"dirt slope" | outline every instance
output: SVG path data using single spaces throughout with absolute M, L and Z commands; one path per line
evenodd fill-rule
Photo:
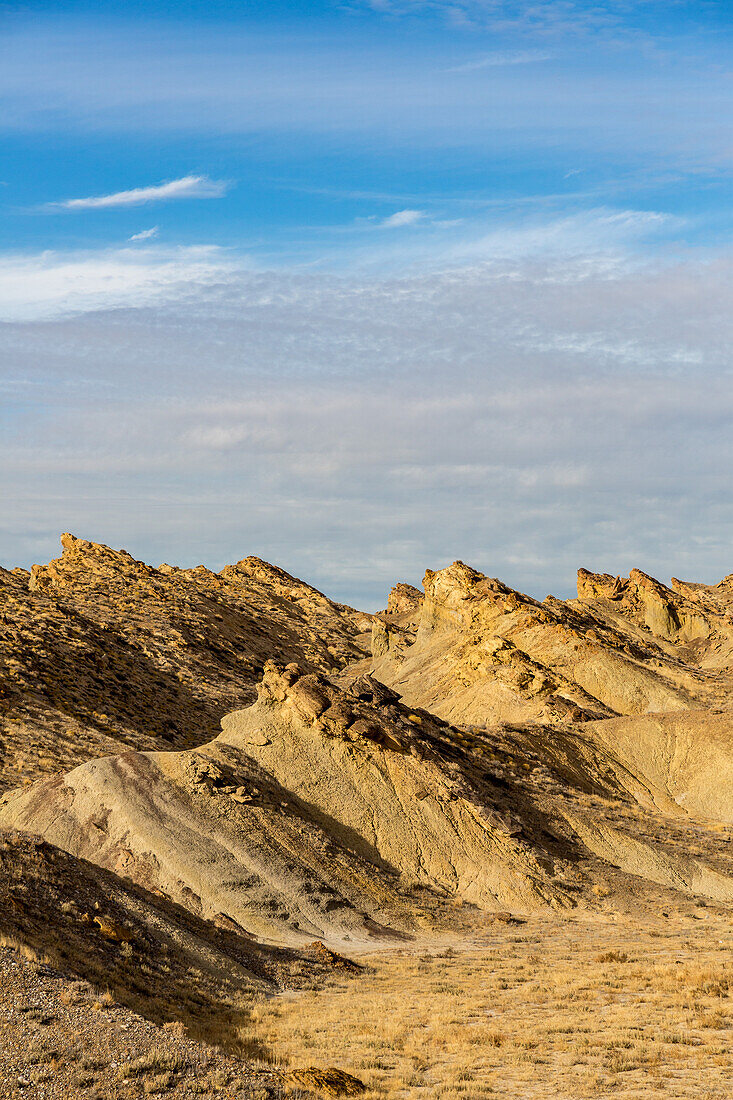
M 233 922 L 248 933 L 279 943 L 301 943 L 318 938 L 334 946 L 367 944 L 456 923 L 445 904 L 450 898 L 476 912 L 509 908 L 522 911 L 594 904 L 594 889 L 617 868 L 614 887 L 619 905 L 632 900 L 643 880 L 684 892 L 733 901 L 733 861 L 724 836 L 700 832 L 684 815 L 672 827 L 662 801 L 596 733 L 604 722 L 559 729 L 544 726 L 459 730 L 425 712 L 405 707 L 390 690 L 369 677 L 356 677 L 349 690 L 339 689 L 324 676 L 267 663 L 256 704 L 225 717 L 220 737 L 199 748 L 178 752 L 131 753 L 89 762 L 67 774 L 1 796 L 0 825 L 37 833 L 58 847 L 167 895 L 199 916 Z
M 690 711 L 681 713 L 618 718 L 589 724 L 585 731 L 597 744 L 605 746 L 647 792 L 651 802 L 668 813 L 689 815 L 697 819 L 733 823 L 733 714 L 726 711 Z M 643 800 L 643 789 L 635 789 L 637 796 Z
M 160 893 L 155 894 L 34 837 L 12 831 L 0 833 L 0 945 L 22 944 L 26 950 L 103 991 L 110 990 L 114 999 L 156 1023 L 179 1021 L 194 1036 L 236 1047 L 233 1010 L 244 1009 L 254 994 L 271 993 L 282 987 L 311 987 L 332 973 L 338 962 L 321 949 L 294 950 L 260 945 L 220 919 L 218 924 L 204 921 Z
M 462 744 L 463 736 L 429 715 L 404 709 L 390 692 L 367 678 L 345 693 L 318 675 L 302 675 L 293 664 L 282 671 L 268 664 L 255 705 L 227 716 L 221 737 L 197 749 L 180 752 L 130 753 L 87 763 L 68 773 L 1 797 L 0 824 L 44 835 L 51 843 L 165 893 L 207 918 L 221 913 L 253 934 L 286 941 L 320 938 L 344 943 L 409 932 L 432 920 L 442 897 L 456 895 L 483 908 L 562 903 L 563 887 L 552 883 L 554 859 L 544 847 L 514 838 L 523 828 Z
M 0 570 L 0 789 L 69 768 L 87 759 L 130 748 L 153 749 L 189 744 L 192 736 L 204 741 L 216 735 L 222 715 L 253 700 L 256 686 L 266 659 L 295 660 L 309 670 L 329 670 L 364 655 L 359 636 L 370 627 L 370 617 L 328 600 L 321 592 L 253 556 L 214 574 L 202 567 L 183 571 L 163 564 L 157 570 L 121 552 L 64 534 L 62 557 L 46 566 L 34 566 L 31 572 Z

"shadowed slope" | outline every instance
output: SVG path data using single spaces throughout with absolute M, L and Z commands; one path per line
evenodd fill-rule
M 27 951 L 113 995 L 115 999 L 156 1023 L 182 1021 L 193 1036 L 234 1048 L 247 1005 L 254 994 L 271 993 L 285 985 L 297 988 L 317 984 L 340 964 L 325 952 L 312 949 L 303 951 L 261 946 L 239 932 L 202 920 L 160 894 L 154 894 L 39 839 L 16 832 L 0 833 L 0 943 L 22 946 Z
M 473 762 L 459 733 L 425 713 L 407 710 L 382 686 L 367 678 L 345 693 L 319 675 L 302 675 L 294 665 L 281 672 L 267 664 L 256 705 L 227 717 L 221 737 L 199 749 L 175 753 L 132 753 L 90 762 L 65 775 L 2 796 L 0 822 L 38 833 L 59 846 L 166 893 L 204 917 L 222 913 L 256 935 L 296 941 L 317 936 L 338 943 L 407 932 L 435 919 L 440 897 L 455 895 L 483 908 L 563 903 L 564 889 L 552 879 L 566 862 L 539 843 L 540 823 L 512 817 L 523 812 L 523 801 L 498 795 L 482 761 Z M 528 840 L 516 839 L 524 828 Z
M 364 944 L 454 922 L 442 899 L 452 898 L 482 910 L 594 905 L 593 888 L 615 866 L 625 873 L 615 883 L 617 903 L 626 904 L 639 890 L 631 876 L 677 890 L 733 901 L 733 866 L 723 838 L 700 834 L 683 820 L 665 826 L 650 786 L 595 734 L 600 722 L 562 730 L 544 726 L 458 730 L 424 711 L 406 708 L 391 691 L 370 677 L 358 677 L 345 692 L 324 677 L 267 664 L 255 705 L 226 716 L 220 737 L 195 751 L 130 753 L 84 764 L 62 778 L 44 781 L 0 798 L 0 824 L 38 833 L 57 846 L 170 896 L 200 916 L 233 921 L 248 932 L 280 943 L 322 939 L 333 944 Z
M 358 636 L 369 627 L 370 617 L 331 601 L 311 587 L 259 559 L 250 557 L 215 574 L 202 567 L 183 571 L 167 565 L 155 570 L 125 553 L 64 534 L 62 557 L 47 566 L 34 566 L 31 572 L 0 570 L 0 789 L 72 766 L 86 759 L 131 747 L 150 749 L 190 744 L 192 735 L 202 742 L 216 735 L 223 713 L 252 701 L 265 660 L 298 660 L 306 669 L 330 670 L 364 654 Z

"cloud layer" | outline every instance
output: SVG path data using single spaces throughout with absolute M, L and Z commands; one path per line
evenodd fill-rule
M 125 547 L 142 558 L 219 565 L 251 552 L 273 559 L 341 597 L 372 608 L 384 603 L 387 589 L 399 577 L 418 583 L 424 570 L 460 557 L 537 595 L 569 593 L 577 565 L 616 572 L 638 565 L 662 576 L 692 574 L 712 582 L 732 570 L 733 508 L 728 487 L 733 448 L 730 366 L 733 266 L 727 258 L 692 253 L 643 261 L 618 247 L 611 253 L 549 254 L 541 251 L 429 270 L 362 276 L 227 267 L 221 256 L 148 257 L 148 284 L 132 268 L 134 287 L 91 306 L 77 269 L 85 309 L 4 326 L 4 406 L 10 410 L 0 456 L 9 486 L 0 529 L 7 564 L 49 558 L 62 528 Z
M 149 247 L 89 251 L 69 254 L 47 252 L 29 255 L 6 254 L 0 257 L 0 322 L 36 321 L 112 308 L 116 309 L 140 305 L 150 306 L 168 298 L 178 298 L 196 287 L 202 287 L 226 277 L 234 265 L 219 248 L 211 247 L 153 248 Z

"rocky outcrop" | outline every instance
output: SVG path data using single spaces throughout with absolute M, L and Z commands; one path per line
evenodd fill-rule
M 674 580 L 669 588 L 636 569 L 625 577 L 579 571 L 577 600 L 534 599 L 460 562 L 425 574 L 424 596 L 407 584 L 394 586 L 386 610 L 372 617 L 340 604 L 276 567 L 251 556 L 221 570 L 150 567 L 127 554 L 65 535 L 61 559 L 30 571 L 0 571 L 3 718 L 0 747 L 7 793 L 0 800 L 0 826 L 37 833 L 66 852 L 167 896 L 197 915 L 269 940 L 367 943 L 438 927 L 457 912 L 591 904 L 599 866 L 617 868 L 620 894 L 635 897 L 628 875 L 676 890 L 733 899 L 731 866 L 720 825 L 733 821 L 733 742 L 731 738 L 733 580 L 709 587 Z M 373 655 L 362 648 L 371 629 Z
M 484 575 L 458 561 L 444 570 L 426 572 L 424 601 L 413 640 L 399 638 L 400 625 L 388 611 L 381 614 L 373 627 L 373 670 L 378 677 L 401 692 L 406 699 L 457 723 L 595 721 L 616 715 L 685 710 L 700 704 L 719 703 L 727 696 L 727 686 L 708 673 L 705 656 L 713 639 L 725 658 L 726 620 L 720 613 L 715 621 L 692 601 L 635 569 L 628 579 L 580 570 L 578 577 L 579 600 L 563 602 L 550 596 L 540 602 Z
M 367 675 L 354 680 L 348 692 L 339 691 L 321 677 L 301 676 L 293 665 L 282 672 L 268 665 L 261 687 L 257 706 L 226 716 L 220 740 L 245 748 L 268 773 L 338 832 L 339 838 L 379 864 L 395 869 L 406 882 L 442 889 L 485 909 L 501 904 L 530 908 L 557 897 L 546 868 L 531 847 L 517 842 L 514 836 L 522 827 L 498 812 L 491 784 L 484 779 L 479 761 L 472 761 L 456 733 L 429 714 L 404 708 L 395 694 Z M 277 735 L 261 736 L 274 725 Z
M 606 574 L 592 574 L 582 568 L 578 573 L 578 596 L 580 600 L 613 601 L 617 606 L 616 611 L 644 628 L 655 637 L 681 643 L 686 643 L 707 639 L 715 629 L 714 623 L 702 613 L 700 602 L 690 598 L 691 589 L 676 580 L 671 589 L 639 569 L 632 569 L 628 578 L 618 577 L 612 578 Z M 724 624 L 718 622 L 718 629 Z
M 390 616 L 403 616 L 410 619 L 418 620 L 423 600 L 423 593 L 413 586 L 400 581 L 390 589 L 387 604 L 387 611 Z
M 422 612 L 423 594 L 412 586 L 401 582 L 394 586 L 389 594 L 386 612 L 373 616 L 371 627 L 371 651 L 374 656 L 381 656 L 389 653 L 396 658 L 401 657 L 405 649 L 413 643 Z
M 510 731 L 458 730 L 423 710 L 405 706 L 396 692 L 368 675 L 356 675 L 346 691 L 323 675 L 267 662 L 255 704 L 227 715 L 214 742 L 182 752 L 131 752 L 85 763 L 62 778 L 42 781 L 0 798 L 0 826 L 37 834 L 63 850 L 173 899 L 196 915 L 280 944 L 321 940 L 333 946 L 367 944 L 453 923 L 457 904 L 473 906 L 473 912 L 591 904 L 598 857 L 624 872 L 675 888 L 733 898 L 733 868 L 715 847 L 698 853 L 700 833 L 688 824 L 685 798 L 673 799 L 673 782 L 693 789 L 710 781 L 703 757 L 689 753 L 665 772 L 659 747 L 643 759 L 632 728 L 626 733 L 609 722 L 587 723 L 581 729 L 515 728 Z M 721 740 L 716 769 L 724 779 L 733 814 L 731 746 Z M 670 743 L 662 723 L 647 744 Z M 652 815 L 672 813 L 676 825 L 662 824 Z M 689 800 L 689 810 L 703 809 L 698 796 Z

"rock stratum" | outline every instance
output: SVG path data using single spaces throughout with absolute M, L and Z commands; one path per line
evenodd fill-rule
M 409 938 L 487 919 L 496 911 L 581 910 L 691 904 L 703 897 L 723 906 L 733 903 L 733 577 L 711 586 L 673 580 L 668 587 L 635 569 L 628 578 L 579 571 L 577 600 L 533 599 L 459 562 L 425 575 L 424 590 L 396 584 L 384 612 L 371 616 L 337 603 L 281 570 L 251 557 L 218 572 L 150 567 L 119 551 L 64 535 L 62 557 L 49 565 L 3 572 L 1 825 L 12 837 L 34 835 L 61 858 L 143 893 L 250 942 L 265 941 L 296 952 L 315 940 L 333 948 Z

